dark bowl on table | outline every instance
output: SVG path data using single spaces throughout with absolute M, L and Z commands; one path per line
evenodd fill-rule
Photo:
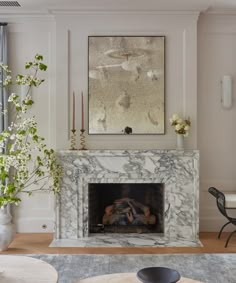
M 176 271 L 176 270 L 164 267 L 147 267 L 149 268 L 144 268 L 138 271 L 137 274 L 137 278 L 144 283 L 175 283 L 179 281 L 181 277 L 178 271 Z

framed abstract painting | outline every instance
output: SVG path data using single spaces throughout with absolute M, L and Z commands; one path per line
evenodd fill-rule
M 165 36 L 89 36 L 88 41 L 88 64 L 89 114 L 89 134 L 165 134 Z

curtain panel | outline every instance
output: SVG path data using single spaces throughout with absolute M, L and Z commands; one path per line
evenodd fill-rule
M 7 88 L 5 88 L 1 86 L 0 89 L 0 132 L 4 131 L 8 126 L 8 115 L 3 115 L 3 111 L 6 110 L 7 110 L 8 104 L 8 97 Z M 0 63 L 2 63 L 6 65 L 8 64 L 7 59 L 7 23 L 0 23 Z M 4 73 L 0 71 L 0 81 L 3 81 L 4 79 Z

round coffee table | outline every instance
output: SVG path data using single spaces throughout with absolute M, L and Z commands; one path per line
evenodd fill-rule
M 44 282 L 51 283 L 58 283 L 58 275 L 56 270 L 49 264 L 41 260 L 28 257 L 24 256 L 20 256 L 0 255 L 0 282 L 3 283 L 46 283 Z
M 76 283 L 105 283 L 103 282 L 110 283 L 125 283 L 123 282 L 130 283 L 141 283 L 136 276 L 136 273 L 117 273 L 113 274 L 110 274 L 92 277 L 80 280 Z M 204 283 L 199 281 L 198 281 L 188 278 L 181 277 L 180 281 L 177 282 L 180 283 Z

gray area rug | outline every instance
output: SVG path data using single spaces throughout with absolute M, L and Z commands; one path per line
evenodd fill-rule
M 236 283 L 236 254 L 174 254 L 162 255 L 159 254 L 155 255 L 29 255 L 35 258 L 38 258 L 47 262 L 55 267 L 59 274 L 59 283 L 73 283 L 81 279 L 98 275 L 123 272 L 136 272 L 142 268 L 152 266 L 163 266 L 176 269 L 183 277 L 187 277 L 207 283 Z

